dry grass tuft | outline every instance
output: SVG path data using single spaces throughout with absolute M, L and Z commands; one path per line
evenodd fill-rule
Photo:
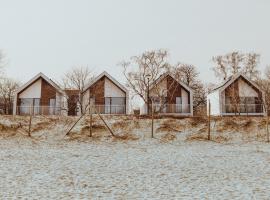
M 40 122 L 36 124 L 32 125 L 31 130 L 32 132 L 36 132 L 46 129 L 46 130 L 49 129 L 50 125 L 51 127 L 52 122 L 48 121 L 44 121 L 46 122 Z
M 194 117 L 190 118 L 190 125 L 192 126 L 196 126 L 202 124 L 206 124 L 208 121 L 209 120 L 205 117 Z
M 205 126 L 204 127 L 199 129 L 197 132 L 199 134 L 206 134 L 208 132 L 208 128 L 209 127 Z
M 93 124 L 92 127 L 93 132 L 94 132 L 98 131 L 96 132 L 100 131 L 98 132 L 105 131 L 108 129 L 104 126 L 106 125 Z M 88 128 L 89 130 L 89 125 Z
M 113 122 L 112 128 L 115 129 L 125 129 L 130 128 L 128 127 L 132 124 L 131 123 L 130 121 L 118 121 L 114 123 Z
M 140 139 L 134 135 L 130 134 L 126 134 L 124 135 L 115 135 L 113 138 L 114 141 L 119 141 L 117 140 L 124 141 L 134 141 Z
M 18 131 L 17 131 L 21 126 L 20 124 L 16 124 L 10 125 L 0 124 L 0 136 L 9 137 L 14 136 L 16 135 Z
M 239 129 L 239 124 L 237 123 L 237 119 L 226 117 L 222 120 L 218 122 L 220 123 L 217 124 L 219 124 L 216 129 L 217 132 L 224 132 L 233 130 L 235 131 Z
M 242 124 L 242 128 L 250 128 L 254 125 L 254 121 L 251 119 L 249 119 L 243 122 L 245 123 Z
M 170 119 L 166 120 L 162 120 L 159 127 L 156 129 L 158 133 L 159 132 L 179 132 L 184 131 L 182 130 L 186 127 L 185 126 L 180 124 L 179 120 L 173 119 Z
M 224 136 L 218 135 L 219 136 L 215 136 L 212 138 L 210 139 L 218 143 L 228 142 L 226 141 L 230 140 L 228 138 Z
M 162 140 L 160 141 L 164 143 L 175 140 L 177 138 L 175 134 L 170 133 L 166 133 L 166 134 L 162 136 L 160 140 Z
M 203 141 L 207 140 L 207 136 L 201 133 L 198 133 L 190 135 L 186 138 L 186 141 Z

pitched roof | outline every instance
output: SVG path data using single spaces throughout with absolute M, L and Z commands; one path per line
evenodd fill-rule
M 105 71 L 103 72 L 98 76 L 93 79 L 89 84 L 87 84 L 83 90 L 84 93 L 87 89 L 88 89 L 99 80 L 104 76 L 108 78 L 110 80 L 122 90 L 126 93 L 128 93 L 128 90 L 120 83 L 109 74 Z
M 40 72 L 26 83 L 19 88 L 17 89 L 16 94 L 17 94 L 33 83 L 40 78 L 44 79 L 46 81 L 55 88 L 58 92 L 63 93 L 64 93 L 62 89 L 53 81 L 45 75 L 44 74 Z
M 242 77 L 256 88 L 261 91 L 260 87 L 255 83 L 252 81 L 247 77 L 243 74 L 241 73 L 237 73 L 239 74 L 236 74 L 232 76 L 231 76 L 221 84 L 213 89 L 209 94 L 210 94 L 218 90 L 221 90 L 222 91 L 230 85 L 236 80 L 240 77 Z
M 188 91 L 193 93 L 193 90 L 183 82 L 175 79 L 173 75 L 169 72 L 167 72 L 163 74 L 157 79 L 150 84 L 150 89 L 149 87 L 150 91 L 156 84 L 158 84 L 164 79 L 168 76 L 172 77 L 174 80 L 175 80 Z

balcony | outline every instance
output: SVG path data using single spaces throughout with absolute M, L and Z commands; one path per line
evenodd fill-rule
M 126 105 L 93 105 L 93 111 L 92 111 L 93 113 L 106 114 L 126 114 Z
M 263 104 L 227 104 L 223 105 L 223 114 L 226 115 L 263 115 L 264 113 L 264 108 Z
M 170 114 L 180 114 L 187 115 L 191 114 L 190 104 L 159 104 L 153 104 L 153 108 L 155 113 Z M 151 110 L 151 103 L 150 105 L 150 112 Z
M 18 106 L 17 109 L 17 114 L 20 115 L 52 115 L 60 115 L 61 113 L 61 107 L 49 106 Z

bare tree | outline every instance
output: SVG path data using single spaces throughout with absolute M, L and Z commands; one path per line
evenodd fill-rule
M 193 101 L 193 107 L 195 112 L 200 110 L 206 108 L 206 102 L 207 104 L 206 97 L 207 93 L 206 89 L 199 79 L 199 73 L 194 65 L 178 63 L 176 66 L 172 67 L 172 73 L 175 77 L 176 79 L 181 81 L 191 88 L 192 88 L 193 92 L 194 92 Z
M 243 72 L 249 79 L 253 80 L 257 80 L 259 78 L 259 74 L 260 74 L 258 69 L 258 65 L 260 61 L 260 55 L 255 53 L 247 53 L 245 57 L 245 63 L 244 67 Z
M 227 65 L 227 63 L 224 57 L 225 56 L 216 56 L 212 58 L 213 63 L 214 61 L 215 66 L 212 68 L 216 75 L 218 77 L 224 80 L 226 80 L 227 79 L 229 75 L 229 71 Z
M 83 67 L 79 66 L 81 67 L 75 67 L 73 68 L 64 75 L 63 80 L 63 87 L 66 88 L 70 88 L 75 89 L 80 91 L 78 102 L 80 107 L 81 112 L 83 113 L 85 112 L 83 109 L 83 98 L 82 94 L 83 90 L 85 87 L 93 78 L 94 77 L 92 71 L 87 67 Z
M 270 114 L 270 66 L 267 66 L 265 70 L 265 74 L 264 72 L 265 78 L 261 77 L 259 77 L 256 81 L 256 82 L 264 92 L 265 93 L 264 102 L 263 101 L 264 107 L 268 115 Z
M 0 78 L 4 78 L 4 68 L 7 64 L 6 58 L 3 51 L 0 50 Z
M 186 85 L 191 86 L 197 84 L 198 80 L 198 77 L 199 73 L 194 65 L 188 64 L 179 63 L 174 67 L 172 68 L 172 72 L 177 79 L 185 83 Z
M 146 104 L 149 100 L 146 92 L 148 88 L 149 83 L 153 83 L 156 80 L 164 73 L 168 70 L 169 64 L 167 60 L 168 54 L 169 53 L 165 50 L 154 50 L 152 51 L 147 51 L 142 54 L 142 55 L 131 57 L 132 58 L 128 61 L 123 61 L 123 62 L 119 64 L 121 65 L 123 69 L 123 73 L 127 81 L 127 86 L 131 89 L 135 96 L 136 95 L 137 95 L 142 98 L 142 99 Z
M 230 68 L 229 70 L 230 70 L 232 75 L 239 73 L 241 70 L 244 59 L 245 54 L 240 53 L 237 51 L 229 53 L 226 55 L 225 55 L 227 62 L 227 63 Z
M 212 68 L 215 73 L 220 79 L 225 80 L 231 76 L 236 74 L 240 72 L 244 74 L 250 78 L 251 80 L 255 80 L 259 75 L 258 65 L 259 63 L 260 55 L 255 53 L 250 53 L 244 54 L 237 51 L 222 55 L 220 55 L 212 58 L 213 63 L 214 62 L 215 66 Z
M 19 86 L 19 84 L 17 81 L 10 78 L 3 78 L 0 83 L 0 97 L 1 103 L 3 107 L 4 114 L 10 114 L 12 113 L 13 103 L 13 97 L 16 90 Z

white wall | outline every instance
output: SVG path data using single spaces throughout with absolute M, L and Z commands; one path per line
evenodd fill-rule
M 19 95 L 19 98 L 41 98 L 41 79 L 37 80 L 36 82 L 30 86 Z
M 220 107 L 220 103 L 219 90 L 213 92 L 207 96 L 207 113 L 210 113 L 208 112 L 209 110 L 209 100 L 211 104 L 211 115 L 215 115 L 216 116 L 221 115 Z
M 239 96 L 242 97 L 258 97 L 258 93 L 249 85 L 244 81 L 241 79 L 239 79 Z
M 68 114 L 67 109 L 68 111 L 67 99 L 66 97 L 58 92 L 56 94 L 56 105 L 57 109 L 60 109 L 61 115 L 67 116 Z
M 190 107 L 188 100 L 188 95 L 187 91 L 182 88 L 181 89 L 182 103 L 182 111 L 185 113 L 189 113 L 190 111 L 189 107 Z
M 88 90 L 85 91 L 82 95 L 83 95 L 82 99 L 83 103 L 82 101 L 83 107 L 82 105 L 83 109 L 84 110 L 85 110 L 87 105 L 89 104 L 90 92 L 89 88 Z
M 125 91 L 124 93 L 118 86 L 117 86 L 111 81 L 107 78 L 105 78 L 105 80 L 104 97 L 126 97 Z

